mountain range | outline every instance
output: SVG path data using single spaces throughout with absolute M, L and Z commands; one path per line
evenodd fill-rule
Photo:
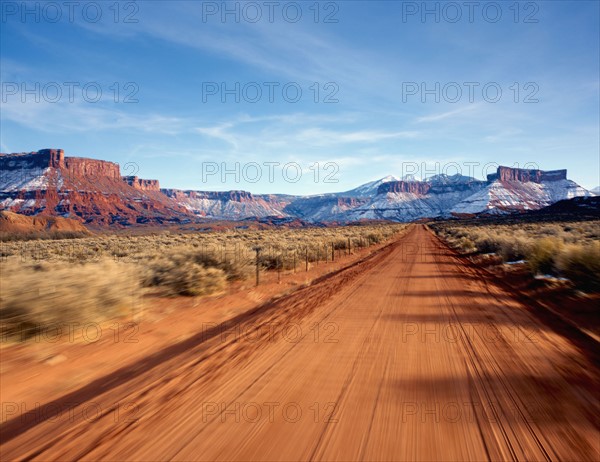
M 305 196 L 274 194 L 255 194 L 245 191 L 199 191 L 160 188 L 159 180 L 141 179 L 136 176 L 121 176 L 119 165 L 111 162 L 81 157 L 66 157 L 62 149 L 43 149 L 36 152 L 7 154 L 0 154 L 0 209 L 27 215 L 42 215 L 72 218 L 93 226 L 130 226 L 138 224 L 187 223 L 204 218 L 235 220 L 270 217 L 297 218 L 307 222 L 345 222 L 374 219 L 408 221 L 423 218 L 472 216 L 482 214 L 504 214 L 539 209 L 564 199 L 595 196 L 568 178 L 566 170 L 547 171 L 515 168 L 501 166 L 484 181 L 461 175 L 436 175 L 421 181 L 411 178 L 398 178 L 391 175 L 344 192 Z

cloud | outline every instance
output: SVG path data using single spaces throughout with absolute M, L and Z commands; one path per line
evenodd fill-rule
M 335 147 L 344 147 L 348 145 L 370 145 L 389 140 L 412 139 L 422 136 L 420 131 L 395 131 L 352 129 L 346 121 L 350 119 L 355 121 L 355 116 L 350 114 L 345 117 L 334 117 L 296 113 L 287 115 L 276 115 L 256 118 L 243 115 L 215 125 L 198 127 L 194 131 L 207 137 L 223 141 L 237 152 L 268 152 L 276 148 L 283 155 L 292 153 L 300 147 L 305 152 L 320 148 Z M 254 123 L 260 123 L 259 131 L 254 127 Z
M 457 116 L 461 116 L 465 114 L 470 113 L 479 109 L 480 108 L 480 104 L 473 103 L 467 106 L 464 106 L 454 110 L 441 113 L 432 114 L 427 116 L 420 117 L 416 119 L 416 123 L 435 122 L 451 118 L 456 118 Z
M 0 119 L 4 122 L 9 121 L 14 122 L 31 129 L 46 132 L 62 132 L 66 133 L 107 130 L 134 130 L 171 135 L 186 131 L 184 119 L 158 114 L 135 114 L 112 108 L 110 106 L 99 103 L 90 103 L 74 101 L 73 103 L 65 102 L 50 103 L 42 100 L 38 103 L 33 100 L 24 102 L 9 99 L 3 105 Z
M 283 21 L 250 23 L 246 21 L 221 21 L 220 15 L 212 16 L 203 22 L 201 2 L 170 2 L 167 10 L 162 2 L 145 2 L 139 13 L 139 23 L 129 29 L 128 33 L 135 33 L 142 37 L 155 39 L 199 51 L 204 54 L 199 59 L 211 59 L 215 57 L 234 61 L 241 66 L 250 67 L 264 75 L 271 75 L 274 80 L 287 80 L 299 83 L 309 83 L 317 82 L 321 85 L 331 82 L 337 83 L 341 94 L 372 95 L 387 88 L 392 95 L 397 89 L 396 77 L 387 57 L 359 47 L 335 33 L 333 29 L 320 28 L 311 21 L 303 21 L 293 24 Z M 86 29 L 104 35 L 109 29 L 86 25 Z M 394 62 L 400 65 L 404 63 L 396 57 Z
M 237 136 L 233 134 L 226 131 L 235 125 L 232 123 L 224 123 L 218 126 L 206 127 L 199 127 L 194 130 L 203 135 L 214 138 L 224 141 L 229 144 L 235 149 L 237 149 L 239 145 L 239 140 Z
M 374 143 L 385 140 L 392 139 L 401 139 L 414 138 L 418 137 L 420 133 L 416 131 L 400 131 L 392 132 L 365 130 L 360 130 L 356 131 L 350 130 L 345 131 L 341 130 L 336 131 L 332 130 L 327 130 L 319 128 L 309 128 L 299 133 L 296 138 L 299 141 L 316 145 L 325 146 L 338 144 L 359 143 Z
M 515 128 L 510 128 L 508 129 L 499 131 L 499 132 L 492 135 L 484 136 L 483 140 L 490 143 L 495 143 L 501 141 L 506 141 L 506 140 L 521 134 L 524 133 L 523 130 Z

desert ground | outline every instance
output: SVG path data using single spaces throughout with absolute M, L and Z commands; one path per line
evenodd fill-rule
M 104 322 L 101 336 L 74 332 L 72 338 L 52 341 L 48 335 L 2 345 L 2 410 L 0 455 L 3 460 L 412 460 L 600 460 L 599 350 L 597 340 L 560 316 L 544 315 L 536 302 L 501 283 L 446 245 L 425 225 L 413 224 L 386 240 L 303 271 L 270 272 L 258 287 L 240 287 L 201 298 L 153 298 L 142 311 L 115 326 Z

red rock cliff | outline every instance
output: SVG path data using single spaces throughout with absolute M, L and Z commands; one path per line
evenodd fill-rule
M 50 167 L 51 168 L 61 169 L 64 176 L 72 178 L 85 178 L 91 180 L 104 177 L 121 180 L 119 165 L 115 163 L 106 161 L 86 158 L 74 157 L 65 157 L 63 149 L 42 149 L 36 152 L 11 154 L 0 156 L 0 169 L 5 170 L 15 170 L 37 168 L 45 169 Z
M 65 157 L 64 161 L 66 172 L 73 177 L 81 177 L 89 179 L 104 177 L 121 180 L 119 164 L 106 161 L 84 158 L 74 157 Z
M 493 181 L 497 180 L 511 182 L 532 182 L 539 183 L 543 181 L 557 181 L 567 179 L 567 170 L 544 171 L 535 169 L 522 169 L 500 166 L 495 174 L 488 175 L 488 181 Z
M 49 167 L 58 168 L 64 166 L 64 151 L 61 149 L 43 149 L 36 152 L 26 153 L 4 154 L 0 155 L 0 170 L 15 170 L 35 168 L 39 168 L 44 169 Z
M 160 186 L 158 180 L 150 179 L 141 179 L 136 176 L 125 176 L 121 178 L 128 184 L 136 189 L 146 191 L 160 191 Z

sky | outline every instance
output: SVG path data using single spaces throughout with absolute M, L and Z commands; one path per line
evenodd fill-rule
M 314 194 L 347 190 L 387 175 L 426 177 L 441 173 L 483 177 L 502 165 L 549 170 L 567 168 L 569 177 L 588 189 L 600 185 L 600 1 L 475 2 L 329 1 L 270 2 L 150 1 L 15 2 L 2 0 L 0 42 L 1 114 L 0 152 L 30 152 L 43 148 L 63 148 L 66 155 L 97 158 L 120 163 L 122 173 L 160 180 L 161 187 L 203 190 L 243 189 L 256 193 Z

